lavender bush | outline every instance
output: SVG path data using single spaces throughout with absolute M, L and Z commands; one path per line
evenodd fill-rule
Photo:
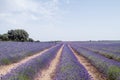
M 114 43 L 110 42 L 112 43 L 108 42 L 85 42 L 83 43 L 73 43 L 75 44 L 79 44 L 79 47 L 85 48 L 94 52 L 102 55 L 110 59 L 113 59 L 117 61 L 120 61 L 120 43 Z
M 75 46 L 75 44 L 71 44 L 72 48 L 77 51 L 80 55 L 82 55 L 88 59 L 98 70 L 105 74 L 106 77 L 107 75 L 108 79 L 109 80 L 120 80 L 120 76 L 119 78 L 120 74 L 120 62 L 109 59 L 99 54 L 97 54 L 89 50 L 82 48 L 81 49 L 78 45 L 77 47 L 77 43 Z
M 80 64 L 73 53 L 72 52 L 68 47 L 68 46 L 65 45 L 62 52 L 61 58 L 56 70 L 56 74 L 54 80 L 91 80 L 91 79 L 87 71 L 83 66 L 83 65 Z
M 13 63 L 18 61 L 26 57 L 34 54 L 41 51 L 54 45 L 56 44 L 52 43 L 45 43 L 39 42 L 41 43 L 31 42 L 0 42 L 0 65 L 5 65 Z
M 49 65 L 52 59 L 54 58 L 61 46 L 61 45 L 56 46 L 58 47 L 53 48 L 50 50 L 42 54 L 42 55 L 35 58 L 29 61 L 24 64 L 20 65 L 18 68 L 14 69 L 9 73 L 2 77 L 2 80 L 33 80 L 34 76 L 40 71 L 43 69 L 47 68 Z

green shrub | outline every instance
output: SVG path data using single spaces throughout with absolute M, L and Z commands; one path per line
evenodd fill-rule
M 20 74 L 22 75 L 18 75 L 18 80 L 30 80 L 28 76 L 26 75 Z
M 9 59 L 5 58 L 1 60 L 1 63 L 5 65 L 7 65 L 11 63 L 11 61 Z
M 117 79 L 120 75 L 120 68 L 116 66 L 111 66 L 108 70 L 108 80 L 119 80 Z

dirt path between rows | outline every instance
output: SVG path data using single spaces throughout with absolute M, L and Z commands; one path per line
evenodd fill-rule
M 80 63 L 81 64 L 83 65 L 88 72 L 90 76 L 91 76 L 93 80 L 106 80 L 106 78 L 93 66 L 87 59 L 82 56 L 77 54 L 71 47 L 69 44 L 69 47 L 72 51 Z
M 0 77 L 4 76 L 5 75 L 11 71 L 11 70 L 16 68 L 20 65 L 25 63 L 30 60 L 36 57 L 41 55 L 51 49 L 55 47 L 56 46 L 52 46 L 52 47 L 44 50 L 34 55 L 27 57 L 16 63 L 10 64 L 11 65 L 0 66 Z
M 62 52 L 62 48 L 63 50 L 64 44 L 57 53 L 56 57 L 51 61 L 49 68 L 42 71 L 43 72 L 38 73 L 34 80 L 52 80 L 55 74 L 55 70 L 60 59 L 61 54 Z

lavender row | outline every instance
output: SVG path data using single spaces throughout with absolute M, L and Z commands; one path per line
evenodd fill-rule
M 117 52 L 116 49 L 119 49 L 120 51 L 120 44 L 114 44 L 116 43 L 112 44 L 95 44 L 97 45 L 93 44 L 88 45 L 90 46 L 84 46 L 95 52 L 103 55 L 108 58 L 113 59 L 119 61 L 120 61 L 120 52 Z M 109 48 L 110 48 L 110 49 L 109 50 Z
M 119 49 L 120 52 L 120 49 L 120 43 L 109 43 L 111 42 L 107 43 L 103 43 L 97 42 L 98 43 L 92 42 L 87 42 L 85 43 L 73 43 L 75 44 L 79 44 L 79 46 L 93 51 L 96 53 L 98 53 L 108 58 L 113 59 L 119 61 L 120 61 L 120 53 L 119 51 L 118 53 L 117 51 L 119 50 L 115 51 L 117 50 L 115 49 Z M 110 49 L 109 50 L 109 48 L 110 48 Z
M 98 42 L 100 41 L 93 41 L 91 42 L 74 42 L 75 44 L 79 44 L 80 46 L 92 48 L 100 50 L 109 51 L 110 51 L 114 53 L 119 53 L 120 55 L 120 42 L 114 41 L 116 42 L 109 41 L 111 42 L 107 41 L 103 42 L 105 41 Z
M 91 80 L 91 79 L 87 71 L 83 66 L 83 65 L 80 64 L 73 53 L 72 52 L 68 47 L 69 46 L 65 45 L 62 52 L 61 58 L 56 70 L 56 74 L 54 78 L 54 80 Z
M 116 61 L 109 59 L 99 54 L 97 54 L 89 50 L 81 48 L 77 45 L 75 45 L 71 44 L 72 48 L 77 51 L 80 55 L 82 55 L 88 59 L 96 68 L 104 74 L 105 74 L 106 77 L 107 75 L 108 80 L 120 80 L 120 63 Z
M 41 43 L 37 42 L 39 43 L 33 42 L 0 42 L 0 65 L 4 65 L 13 63 L 18 61 L 24 58 L 24 57 L 32 55 L 45 49 L 55 45 L 54 43 L 45 43 L 39 42 Z
M 108 57 L 106 58 L 112 59 L 118 61 L 120 61 L 120 54 L 111 52 L 112 51 L 108 51 L 100 49 L 93 48 L 93 46 L 91 49 L 91 46 L 84 46 L 78 45 L 79 47 L 84 49 L 89 50 L 95 53 L 100 54 L 103 56 Z
M 47 68 L 49 65 L 52 59 L 54 58 L 61 46 L 61 44 L 57 46 L 58 47 L 53 48 L 46 52 L 42 54 L 42 55 L 35 58 L 29 61 L 24 64 L 20 65 L 18 68 L 14 69 L 9 73 L 2 77 L 2 80 L 33 80 L 35 75 L 40 71 L 43 69 Z
M 84 47 L 85 48 L 98 54 L 100 54 L 110 59 L 117 60 L 115 61 L 120 61 L 120 54 L 118 53 L 114 53 L 110 51 L 102 50 L 98 49 L 100 50 L 92 48 L 88 48 Z
M 118 43 L 107 43 L 105 44 L 106 43 L 103 44 L 98 43 L 100 44 L 90 44 L 90 47 L 93 48 L 100 50 L 111 52 L 116 54 L 120 54 L 120 42 L 116 42 Z

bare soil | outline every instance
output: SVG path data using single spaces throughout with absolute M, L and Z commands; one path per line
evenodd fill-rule
M 0 66 L 0 77 L 4 76 L 5 75 L 11 71 L 12 69 L 16 69 L 17 67 L 21 65 L 34 58 L 36 58 L 36 57 L 41 55 L 46 52 L 50 49 L 56 46 L 53 46 L 53 47 L 46 49 L 34 55 L 27 57 L 16 63 L 15 63 L 8 65 Z
M 87 59 L 80 55 L 77 55 L 79 54 L 75 52 L 70 46 L 69 44 L 69 47 L 72 51 L 80 63 L 81 64 L 83 65 L 88 72 L 90 76 L 91 76 L 93 80 L 108 80 L 102 75 L 104 74 L 102 74 L 90 63 Z
M 55 72 L 58 62 L 59 62 L 62 51 L 62 50 L 64 46 L 65 45 L 63 45 L 58 52 L 56 56 L 51 62 L 49 67 L 47 68 L 49 69 L 45 69 L 41 71 L 43 72 L 39 72 L 36 76 L 34 80 L 52 80 L 55 74 Z

